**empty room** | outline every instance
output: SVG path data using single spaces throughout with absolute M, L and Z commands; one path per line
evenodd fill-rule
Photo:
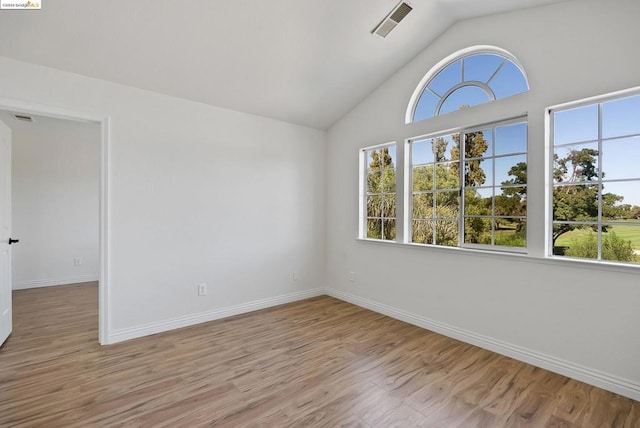
M 633 0 L 325 0 L 158 1 L 0 0 L 0 427 L 360 426 L 365 427 L 640 427 L 640 56 L 640 2 Z

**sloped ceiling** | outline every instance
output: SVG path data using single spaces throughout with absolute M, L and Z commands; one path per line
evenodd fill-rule
M 0 55 L 226 108 L 325 130 L 459 19 L 558 2 L 562 0 L 408 0 L 414 9 L 386 39 L 372 35 L 371 31 L 396 4 L 397 0 L 208 0 L 172 1 L 140 0 L 132 1 L 42 0 L 43 10 L 0 10 Z

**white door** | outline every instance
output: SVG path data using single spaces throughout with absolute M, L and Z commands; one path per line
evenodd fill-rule
M 11 268 L 10 234 L 11 232 L 11 130 L 7 125 L 0 121 L 0 345 L 2 345 L 12 331 L 12 299 Z

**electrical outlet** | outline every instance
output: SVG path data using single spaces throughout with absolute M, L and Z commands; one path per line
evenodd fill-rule
M 199 283 L 198 286 L 198 296 L 203 296 L 207 295 L 207 284 L 205 283 Z
M 298 281 L 299 279 L 299 274 L 296 270 L 292 271 L 292 280 L 294 281 Z
M 76 266 L 82 265 L 82 259 L 78 257 L 77 257 L 73 259 L 73 264 Z
M 356 277 L 355 272 L 351 271 L 350 273 L 349 271 L 349 281 L 354 282 L 356 281 Z

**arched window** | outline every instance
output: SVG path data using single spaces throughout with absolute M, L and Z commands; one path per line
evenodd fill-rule
M 529 87 L 527 79 L 522 69 L 512 55 L 501 49 L 483 46 L 466 49 L 449 56 L 439 63 L 428 72 L 417 87 L 410 101 L 406 119 L 407 123 L 421 120 L 528 91 Z

